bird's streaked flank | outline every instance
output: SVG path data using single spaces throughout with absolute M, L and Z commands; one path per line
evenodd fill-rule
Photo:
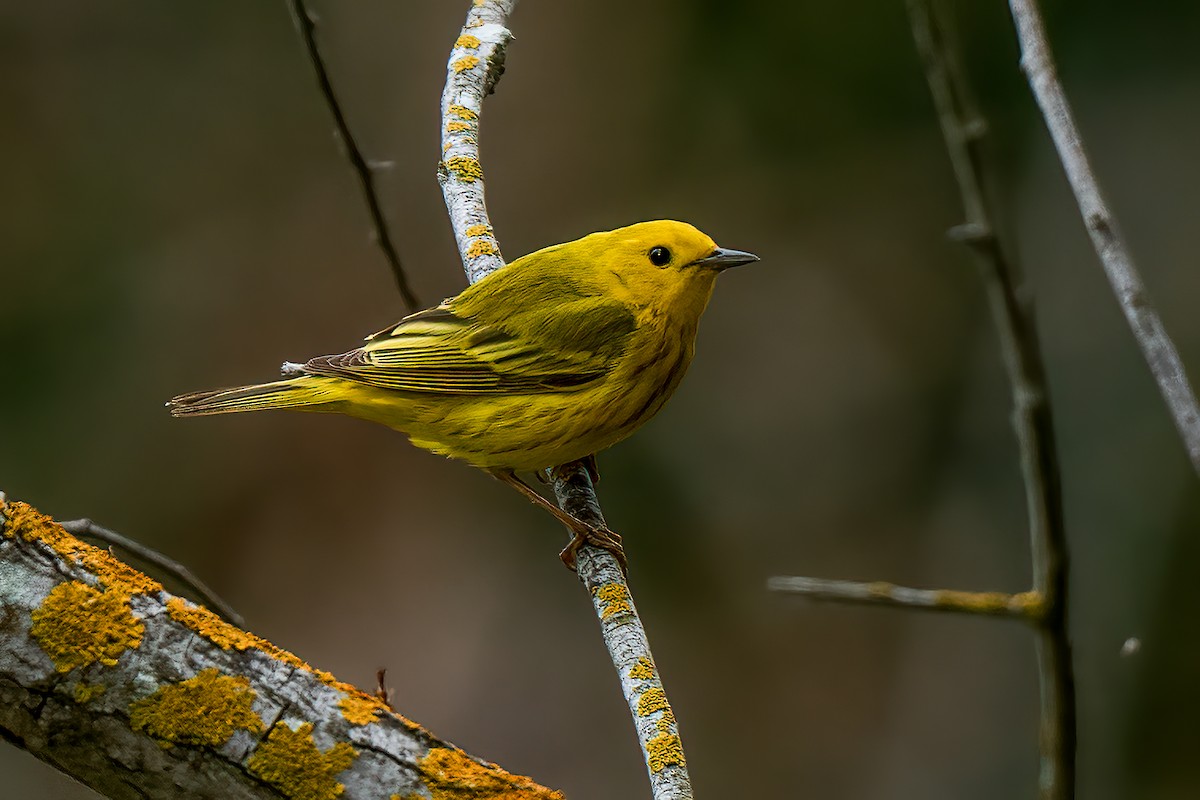
M 724 269 L 759 260 L 754 254 L 719 248 L 710 237 L 684 222 L 658 221 L 641 223 L 539 250 L 507 265 L 436 307 L 413 314 L 369 338 L 360 349 L 285 366 L 286 380 L 182 395 L 167 403 L 174 417 L 282 408 L 342 414 L 378 422 L 407 434 L 417 446 L 474 464 L 514 487 L 559 518 L 575 535 L 562 557 L 570 565 L 579 546 L 587 542 L 612 550 L 624 564 L 618 537 L 610 531 L 594 529 L 562 511 L 515 476 L 517 471 L 538 471 L 589 456 L 621 441 L 657 413 L 676 389 L 693 357 L 699 320 L 710 299 L 717 274 Z

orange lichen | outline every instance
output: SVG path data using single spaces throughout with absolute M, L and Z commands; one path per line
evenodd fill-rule
M 76 702 L 80 704 L 85 704 L 100 696 L 105 692 L 107 687 L 102 684 L 89 684 L 81 682 L 76 684 L 73 690 L 73 695 Z
M 5 523 L 3 535 L 29 542 L 38 541 L 47 546 L 58 556 L 81 567 L 96 576 L 100 584 L 128 597 L 137 594 L 158 592 L 163 589 L 161 584 L 112 556 L 108 551 L 88 545 L 68 533 L 52 519 L 25 503 L 11 502 L 4 506 Z
M 454 156 L 445 161 L 446 168 L 457 175 L 464 182 L 473 182 L 481 178 L 483 174 L 481 166 L 477 160 L 473 158 L 461 156 Z
M 653 679 L 655 675 L 653 662 L 647 656 L 640 656 L 634 667 L 631 668 L 628 674 L 629 678 L 636 680 L 648 680 Z
M 473 35 L 467 34 L 463 34 L 455 41 L 455 47 L 460 48 L 473 49 L 479 47 L 481 42 L 479 38 Z
M 256 694 L 245 677 L 221 675 L 216 668 L 209 668 L 190 679 L 160 687 L 150 696 L 133 702 L 130 707 L 130 725 L 136 731 L 144 731 L 156 739 L 166 749 L 176 744 L 216 747 L 228 741 L 238 729 L 257 734 L 263 730 L 262 719 L 251 709 Z
M 470 121 L 476 121 L 478 118 L 478 114 L 474 111 L 464 106 L 456 104 L 451 104 L 448 109 L 448 112 L 462 119 Z
M 686 762 L 679 736 L 671 734 L 663 733 L 647 742 L 647 763 L 651 773 L 656 774 L 669 766 L 684 766 Z
M 483 239 L 478 239 L 469 245 L 467 252 L 467 257 L 476 257 L 484 255 L 495 255 L 498 251 L 496 247 L 491 241 Z
M 350 767 L 358 753 L 349 743 L 339 742 L 323 753 L 318 749 L 312 736 L 313 724 L 305 723 L 293 731 L 287 724 L 279 724 L 272 729 L 266 740 L 259 744 L 247 763 L 249 772 L 279 790 L 284 796 L 293 800 L 333 800 L 343 794 L 345 786 L 336 780 L 336 776 Z
M 380 712 L 389 710 L 384 702 L 378 698 L 354 689 L 339 701 L 338 706 L 344 718 L 352 724 L 365 725 L 375 721 Z
M 490 235 L 493 232 L 491 226 L 486 224 L 475 224 L 466 228 L 464 232 L 467 237 L 477 237 Z
M 132 614 L 128 595 L 115 590 L 103 591 L 78 581 L 69 581 L 56 585 L 33 613 L 30 634 L 53 661 L 58 672 L 65 673 L 75 668 L 98 663 L 115 667 L 121 654 L 140 645 L 144 631 L 144 624 Z
M 601 619 L 607 619 L 619 613 L 627 613 L 632 610 L 627 587 L 619 583 L 609 583 L 597 587 L 594 591 L 595 596 L 603 605 L 601 612 Z
M 655 686 L 644 692 L 638 701 L 637 712 L 638 716 L 646 716 L 664 710 L 669 711 L 669 705 L 664 690 L 660 687 Z
M 225 650 L 244 651 L 254 649 L 297 669 L 310 673 L 327 686 L 345 693 L 348 697 L 339 704 L 347 721 L 358 724 L 365 724 L 371 720 L 359 723 L 350 714 L 361 720 L 369 707 L 374 714 L 386 712 L 411 730 L 422 730 L 419 725 L 394 712 L 381 700 L 364 692 L 351 684 L 340 681 L 329 672 L 315 668 L 294 654 L 277 646 L 263 638 L 233 626 L 209 610 L 177 597 L 171 597 L 167 603 L 167 610 L 170 617 Z M 344 702 L 352 705 L 353 710 L 349 712 Z
M 472 128 L 471 123 L 460 121 L 451 121 L 446 124 L 446 131 L 454 133 L 468 131 Z
M 482 764 L 461 751 L 453 748 L 431 748 L 428 754 L 418 762 L 418 769 L 425 787 L 431 792 L 432 800 L 457 800 L 468 797 L 478 800 L 562 800 L 563 794 L 540 785 L 528 778 L 509 773 L 494 764 Z
M 461 58 L 453 62 L 451 66 L 456 73 L 461 73 L 472 69 L 479 65 L 480 60 L 477 56 L 469 55 Z

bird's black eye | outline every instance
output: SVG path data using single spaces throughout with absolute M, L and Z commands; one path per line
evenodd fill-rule
M 664 266 L 670 262 L 671 258 L 671 253 L 666 247 L 660 246 L 656 246 L 650 250 L 648 255 L 651 263 L 657 266 Z

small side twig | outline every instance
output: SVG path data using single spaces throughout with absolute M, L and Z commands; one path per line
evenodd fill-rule
M 1195 471 L 1200 475 L 1200 407 L 1177 350 L 1148 295 L 1143 281 L 1100 189 L 1057 72 L 1040 12 L 1036 0 L 1009 0 L 1021 52 L 1021 64 L 1047 125 L 1079 207 L 1085 225 L 1115 295 L 1171 414 Z
M 1036 592 L 1009 593 L 964 591 L 940 589 L 918 589 L 885 582 L 861 582 L 793 576 L 781 576 L 768 579 L 768 590 L 801 595 L 814 599 L 854 604 L 871 605 L 936 612 L 962 613 L 975 615 L 1004 617 L 1028 621 L 1040 617 L 1042 610 L 1040 598 Z
M 289 6 L 298 31 L 303 41 L 322 95 L 332 115 L 337 133 L 345 148 L 347 158 L 358 177 L 373 229 L 373 236 L 385 256 L 405 305 L 411 311 L 417 311 L 422 305 L 410 286 L 399 255 L 389 233 L 378 197 L 371 165 L 367 162 L 350 130 L 334 90 L 322 55 L 316 41 L 315 19 L 302 0 L 289 0 Z
M 205 605 L 228 622 L 240 628 L 245 628 L 245 619 L 239 614 L 185 566 L 151 548 L 85 518 L 60 522 L 61 527 L 74 536 L 96 540 L 125 550 L 144 562 L 155 566 L 193 591 Z

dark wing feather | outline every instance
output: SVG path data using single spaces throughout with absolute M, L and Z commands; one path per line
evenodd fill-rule
M 371 336 L 362 348 L 342 354 L 315 358 L 303 365 L 306 373 L 338 377 L 374 387 L 401 391 L 470 394 L 536 393 L 572 390 L 604 376 L 624 351 L 637 321 L 630 309 L 622 304 L 594 297 L 569 299 L 539 318 L 518 311 L 521 333 L 514 330 L 515 325 L 489 324 L 456 311 L 452 302 L 409 316 L 392 328 Z

